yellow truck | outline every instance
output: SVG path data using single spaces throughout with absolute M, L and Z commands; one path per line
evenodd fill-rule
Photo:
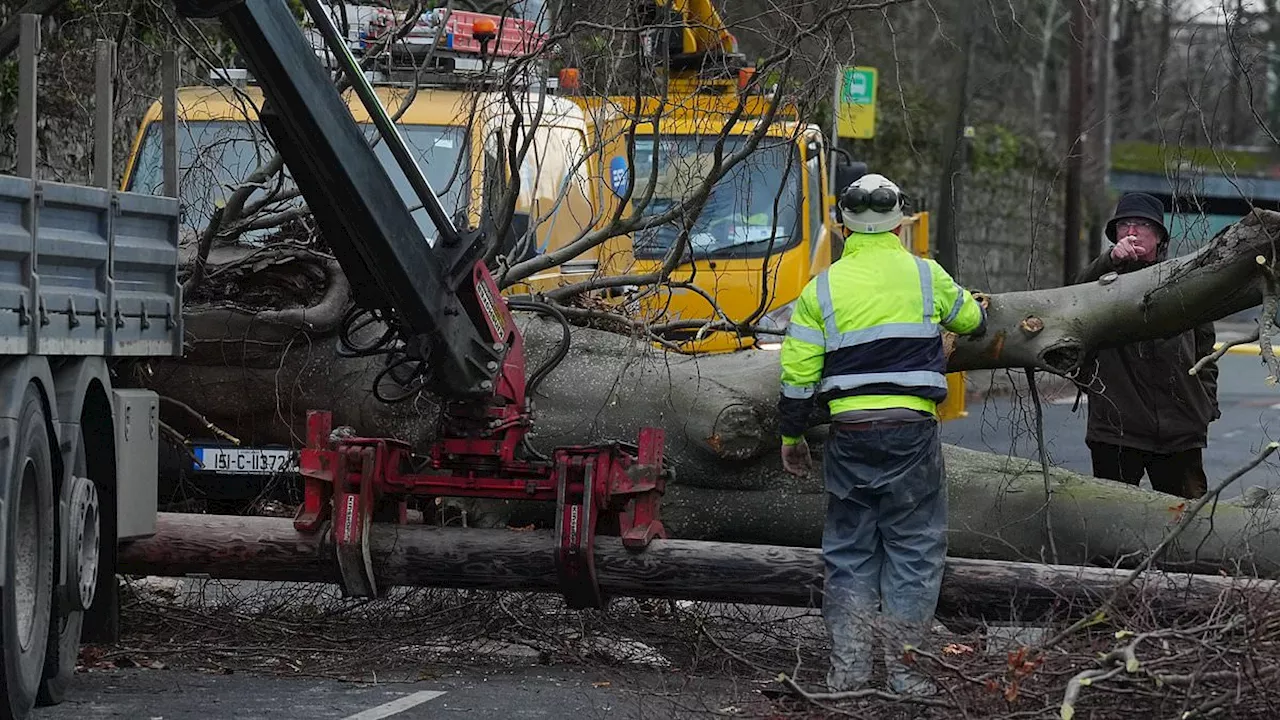
M 776 348 L 778 336 L 698 331 L 699 321 L 718 319 L 782 329 L 803 286 L 832 262 L 841 237 L 829 181 L 830 148 L 817 125 L 800 123 L 794 108 L 783 106 L 753 152 L 718 181 L 688 232 L 691 254 L 672 271 L 673 286 L 638 288 L 616 287 L 602 293 L 636 317 L 655 323 L 686 321 L 692 326 L 666 333 L 666 339 L 688 352 L 728 352 L 749 347 Z M 630 198 L 643 197 L 652 178 L 655 187 L 644 213 L 653 217 L 681 200 L 695 180 L 705 177 L 718 136 L 725 133 L 724 156 L 732 155 L 758 127 L 771 100 L 764 94 L 740 95 L 752 74 L 745 66 L 729 77 L 707 77 L 699 70 L 678 70 L 664 100 L 586 96 L 561 83 L 560 95 L 531 91 L 517 93 L 525 120 L 539 114 L 533 145 L 521 168 L 515 219 L 503 242 L 504 255 L 522 251 L 513 261 L 558 249 L 611 216 L 628 182 L 636 182 Z M 385 77 L 375 88 L 384 107 L 401 112 L 398 126 L 446 208 L 475 225 L 489 223 L 513 175 L 504 161 L 513 119 L 505 93 L 467 91 L 458 86 L 475 78 L 460 69 L 474 52 L 460 43 L 450 52 L 437 51 L 436 56 L 456 63 L 425 86 Z M 262 92 L 240 70 L 215 71 L 212 84 L 179 88 L 177 100 L 179 160 L 184 235 L 195 236 L 234 188 L 272 152 L 256 120 Z M 677 221 L 611 239 L 564 264 L 542 271 L 506 290 L 509 294 L 543 291 L 593 278 L 614 278 L 656 272 L 681 229 Z M 156 193 L 162 184 L 159 103 L 145 114 L 126 167 L 121 189 Z M 915 216 L 904 230 L 904 241 L 917 252 L 927 253 L 927 216 Z M 430 26 L 451 22 L 449 40 L 479 14 L 435 11 Z M 388 153 L 386 166 L 411 206 L 412 191 Z M 359 124 L 370 122 L 356 96 L 348 94 L 349 108 Z M 952 397 L 963 409 L 963 382 L 954 376 Z M 636 134 L 632 163 L 627 162 L 626 133 Z M 724 130 L 741 97 L 743 108 L 736 123 Z M 837 185 L 849 181 L 847 167 L 837 167 Z M 516 25 L 516 30 L 536 36 L 536 28 Z M 532 238 L 523 238 L 533 217 Z
M 663 336 L 686 352 L 729 352 L 749 347 L 778 348 L 778 336 L 708 331 L 705 326 L 714 321 L 776 329 L 786 327 L 792 305 L 806 284 L 839 257 L 843 235 L 835 210 L 835 193 L 866 170 L 857 163 L 838 162 L 833 174 L 828 164 L 835 155 L 817 125 L 801 122 L 796 109 L 781 103 L 766 120 L 773 99 L 753 84 L 754 70 L 738 52 L 737 41 L 708 0 L 652 0 L 642 3 L 641 21 L 653 28 L 644 32 L 641 50 L 667 83 L 661 97 L 600 97 L 575 93 L 572 84 L 561 82 L 561 91 L 582 106 L 596 135 L 602 216 L 611 217 L 618 202 L 641 208 L 643 217 L 657 218 L 690 196 L 716 165 L 717 145 L 721 159 L 730 157 L 767 123 L 756 149 L 715 183 L 696 217 L 677 216 L 664 223 L 608 240 L 585 264 L 603 278 L 643 277 L 659 271 L 682 235 L 686 250 L 668 276 L 674 283 L 660 287 L 612 288 L 614 294 L 630 292 L 630 314 L 651 324 L 679 324 Z M 901 235 L 907 248 L 921 256 L 929 255 L 928 214 L 919 213 L 906 220 Z M 949 375 L 950 397 L 941 409 L 944 419 L 965 415 L 964 374 Z M 571 68 L 561 78 L 576 76 Z
M 476 226 L 500 199 L 501 186 L 492 180 L 501 175 L 493 169 L 506 146 L 504 135 L 511 122 L 499 96 L 469 94 L 455 89 L 380 86 L 375 89 L 384 105 L 394 109 L 407 100 L 409 105 L 400 119 L 400 129 L 408 144 L 418 152 L 418 161 L 449 212 L 464 213 L 469 223 Z M 257 122 L 256 108 L 261 106 L 261 92 L 254 85 L 185 86 L 177 91 L 179 164 L 183 209 L 182 231 L 188 240 L 208 224 L 213 212 L 272 152 Z M 586 152 L 589 136 L 582 110 L 561 97 L 543 96 L 540 101 L 543 120 L 535 131 L 534 146 L 525 165 L 516 210 L 520 216 L 560 213 L 569 218 L 589 216 L 593 202 L 588 167 L 572 159 Z M 145 114 L 125 168 L 121 189 L 142 192 L 158 192 L 163 176 L 160 135 L 161 115 L 158 103 Z M 555 249 L 577 236 L 578 229 L 572 221 L 545 222 L 533 229 L 534 244 Z M 407 203 L 413 205 L 413 191 L 382 145 L 378 154 L 386 154 L 387 167 Z M 356 96 L 349 95 L 350 108 L 358 123 L 373 129 Z M 506 244 L 510 245 L 523 230 L 518 218 Z M 538 284 L 559 274 L 556 269 L 530 279 Z M 269 233 L 268 229 L 247 232 L 249 243 Z M 283 207 L 302 202 L 298 196 L 279 204 Z M 255 191 L 250 203 L 265 197 L 265 191 Z

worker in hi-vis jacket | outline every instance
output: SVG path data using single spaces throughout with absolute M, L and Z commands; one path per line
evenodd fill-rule
M 871 680 L 873 628 L 882 625 L 890 689 L 898 693 L 933 694 L 937 686 L 902 662 L 904 649 L 922 643 L 935 612 L 945 560 L 947 499 L 936 406 L 948 396 L 943 331 L 979 336 L 985 331 L 986 309 L 933 260 L 916 257 L 905 248 L 898 234 L 903 218 L 904 196 L 896 185 L 879 174 L 866 174 L 844 190 L 838 202 L 844 227 L 849 231 L 842 257 L 807 285 L 795 305 L 781 352 L 781 395 L 779 406 L 783 466 L 793 474 L 807 474 L 812 460 L 804 437 L 816 399 L 825 402 L 831 418 L 823 465 L 828 502 L 823 539 L 825 582 L 823 613 L 832 644 L 827 684 L 832 692 L 856 689 Z

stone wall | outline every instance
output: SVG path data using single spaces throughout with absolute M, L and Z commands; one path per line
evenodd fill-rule
M 39 57 L 37 96 L 37 164 L 41 179 L 73 183 L 91 183 L 93 174 L 95 93 L 95 40 L 113 35 L 92 23 L 62 23 L 46 18 L 42 28 L 43 49 Z M 181 47 L 177 41 L 169 42 L 158 34 L 144 43 L 129 35 L 117 48 L 117 65 L 114 85 L 113 184 L 119 184 L 142 119 L 149 107 L 158 100 L 161 87 L 159 46 Z M 10 174 L 16 170 L 17 52 L 0 61 L 0 78 L 13 78 L 13 86 L 0 81 L 0 174 Z M 198 83 L 199 65 L 188 57 L 179 70 L 179 85 Z
M 1052 186 L 1053 176 L 1033 168 L 1015 168 L 1001 172 L 978 172 L 969 176 L 958 222 L 958 277 L 965 285 L 991 292 L 1003 292 L 1051 287 L 1061 284 L 1063 222 L 1061 188 Z
M 1061 284 L 1063 221 L 1063 173 L 1053 152 L 998 126 L 979 127 L 970 147 L 969 159 L 957 180 L 960 184 L 960 209 L 957 222 L 958 281 L 969 287 L 996 293 L 1053 287 Z M 894 180 L 917 201 L 916 208 L 930 212 L 931 247 L 936 248 L 940 201 L 941 151 L 935 146 L 926 146 L 904 159 L 878 147 L 869 148 L 868 164 Z

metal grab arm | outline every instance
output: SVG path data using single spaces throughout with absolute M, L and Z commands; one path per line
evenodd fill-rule
M 337 28 L 319 0 L 303 0 L 304 5 L 342 68 L 388 147 L 436 228 L 446 247 L 456 246 L 461 239 L 457 230 L 412 154 L 395 124 L 378 99 L 371 85 Z
M 261 122 L 281 154 L 326 240 L 350 281 L 356 301 L 361 307 L 380 311 L 404 339 L 408 356 L 422 360 L 432 369 L 427 388 L 442 397 L 460 399 L 492 395 L 495 376 L 507 348 L 494 342 L 483 305 L 470 283 L 473 257 L 480 244 L 479 232 L 459 232 L 445 215 L 440 203 L 410 156 L 404 172 L 420 193 L 443 239 L 455 238 L 453 247 L 432 248 L 314 51 L 284 0 L 175 0 L 181 15 L 217 18 L 240 51 L 264 94 Z M 401 138 L 394 132 L 386 137 L 395 152 L 408 154 Z M 380 120 L 375 97 L 370 109 L 375 121 L 391 123 L 382 111 Z M 358 67 L 353 79 L 359 92 L 364 78 Z M 315 19 L 323 29 L 327 17 L 321 8 Z

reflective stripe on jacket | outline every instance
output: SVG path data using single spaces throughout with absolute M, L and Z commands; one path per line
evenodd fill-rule
M 780 430 L 786 443 L 796 442 L 807 426 L 814 399 L 828 402 L 831 415 L 850 410 L 904 408 L 936 413 L 937 404 L 947 398 L 946 364 L 941 337 L 942 328 L 964 335 L 978 330 L 985 321 L 983 308 L 934 261 L 913 256 L 894 233 L 850 234 L 842 258 L 808 284 L 796 302 L 781 352 Z

